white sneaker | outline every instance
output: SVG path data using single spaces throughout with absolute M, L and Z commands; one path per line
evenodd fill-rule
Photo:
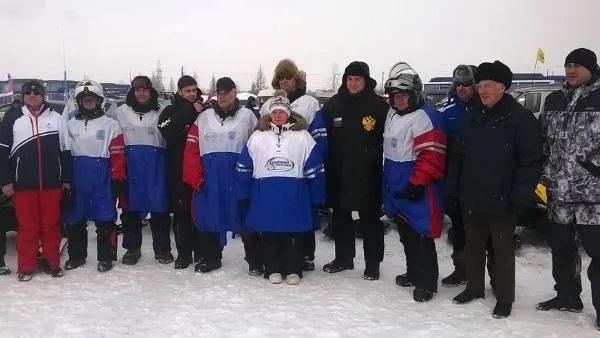
M 269 275 L 269 281 L 273 284 L 279 284 L 283 282 L 283 278 L 281 274 L 279 273 L 273 273 Z
M 288 274 L 286 278 L 286 283 L 289 285 L 297 285 L 300 283 L 300 279 L 299 275 L 295 274 Z

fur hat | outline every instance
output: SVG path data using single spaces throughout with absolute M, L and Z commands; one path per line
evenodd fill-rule
M 277 65 L 275 69 L 273 79 L 271 83 L 273 89 L 280 89 L 279 80 L 283 77 L 291 77 L 295 78 L 296 82 L 296 87 L 302 89 L 306 88 L 306 73 L 298 69 L 298 68 L 294 61 L 290 59 L 282 59 Z
M 512 82 L 513 74 L 509 67 L 503 63 L 499 61 L 494 61 L 493 63 L 487 62 L 482 63 L 476 68 L 475 78 L 476 84 L 483 80 L 489 80 L 494 81 L 500 83 L 504 85 L 507 91 L 510 87 Z

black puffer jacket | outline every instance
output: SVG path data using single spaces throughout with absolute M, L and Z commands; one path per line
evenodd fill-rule
M 158 128 L 167 142 L 168 160 L 168 173 L 171 203 L 171 210 L 178 211 L 189 210 L 191 206 L 192 188 L 182 181 L 183 169 L 183 157 L 188 131 L 197 118 L 199 114 L 195 109 L 192 103 L 188 101 L 176 94 L 171 104 L 164 109 L 159 117 Z
M 532 113 L 521 106 L 512 96 L 507 94 L 490 110 L 479 103 L 462 118 L 459 128 L 459 134 L 449 163 L 446 184 L 446 195 L 459 198 L 462 209 L 483 213 L 500 214 L 512 213 L 533 203 L 535 187 L 541 175 L 542 153 L 542 140 L 539 125 Z
M 326 180 L 327 202 L 328 206 L 345 210 L 368 211 L 379 211 L 382 203 L 383 138 L 384 125 L 388 107 L 384 99 L 374 92 L 376 82 L 369 80 L 366 89 L 358 95 L 351 95 L 344 84 L 339 90 L 321 109 L 327 131 L 329 146 L 328 158 L 326 160 Z

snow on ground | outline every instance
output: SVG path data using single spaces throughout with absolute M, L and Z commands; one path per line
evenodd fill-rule
M 463 289 L 442 287 L 431 302 L 419 305 L 412 300 L 412 290 L 395 286 L 394 277 L 405 269 L 404 254 L 396 232 L 392 231 L 386 237 L 386 248 L 380 281 L 364 281 L 361 276 L 364 266 L 361 241 L 357 240 L 357 254 L 355 270 L 331 275 L 321 271 L 322 266 L 333 257 L 334 245 L 317 233 L 317 271 L 307 274 L 299 286 L 271 285 L 264 278 L 248 276 L 241 238 L 233 239 L 225 249 L 222 269 L 208 274 L 195 273 L 192 266 L 185 271 L 175 270 L 172 265 L 159 265 L 153 258 L 149 229 L 145 228 L 142 261 L 133 267 L 118 263 L 112 271 L 101 275 L 96 271 L 94 230 L 90 226 L 89 261 L 84 267 L 66 273 L 62 279 L 54 279 L 40 273 L 29 283 L 16 282 L 15 271 L 14 233 L 9 233 L 7 263 L 13 270 L 13 275 L 0 277 L 0 337 L 322 337 L 327 338 L 352 337 L 593 337 L 599 334 L 594 328 L 595 313 L 592 306 L 589 285 L 584 271 L 584 312 L 580 314 L 535 311 L 535 304 L 552 296 L 551 260 L 549 250 L 540 239 L 525 240 L 517 258 L 517 298 L 511 318 L 503 320 L 492 319 L 491 314 L 495 301 L 488 287 L 485 300 L 479 300 L 467 305 L 455 305 L 450 300 Z M 443 238 L 437 241 L 441 278 L 453 269 L 450 258 L 451 248 Z M 585 257 L 584 268 L 590 263 Z M 119 257 L 125 252 L 120 248 Z

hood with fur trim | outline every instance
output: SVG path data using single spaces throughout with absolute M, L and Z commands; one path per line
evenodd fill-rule
M 298 113 L 292 112 L 288 122 L 293 124 L 290 130 L 295 131 L 299 131 L 308 129 L 308 124 L 305 118 Z M 268 114 L 261 117 L 257 126 L 257 130 L 262 131 L 266 131 L 271 129 L 271 118 L 269 114 Z
M 276 90 L 280 89 L 279 82 L 279 78 L 286 76 L 290 76 L 295 78 L 297 88 L 306 88 L 306 73 L 298 68 L 294 61 L 290 59 L 282 59 L 277 65 L 275 69 L 273 78 L 271 83 L 272 87 Z

